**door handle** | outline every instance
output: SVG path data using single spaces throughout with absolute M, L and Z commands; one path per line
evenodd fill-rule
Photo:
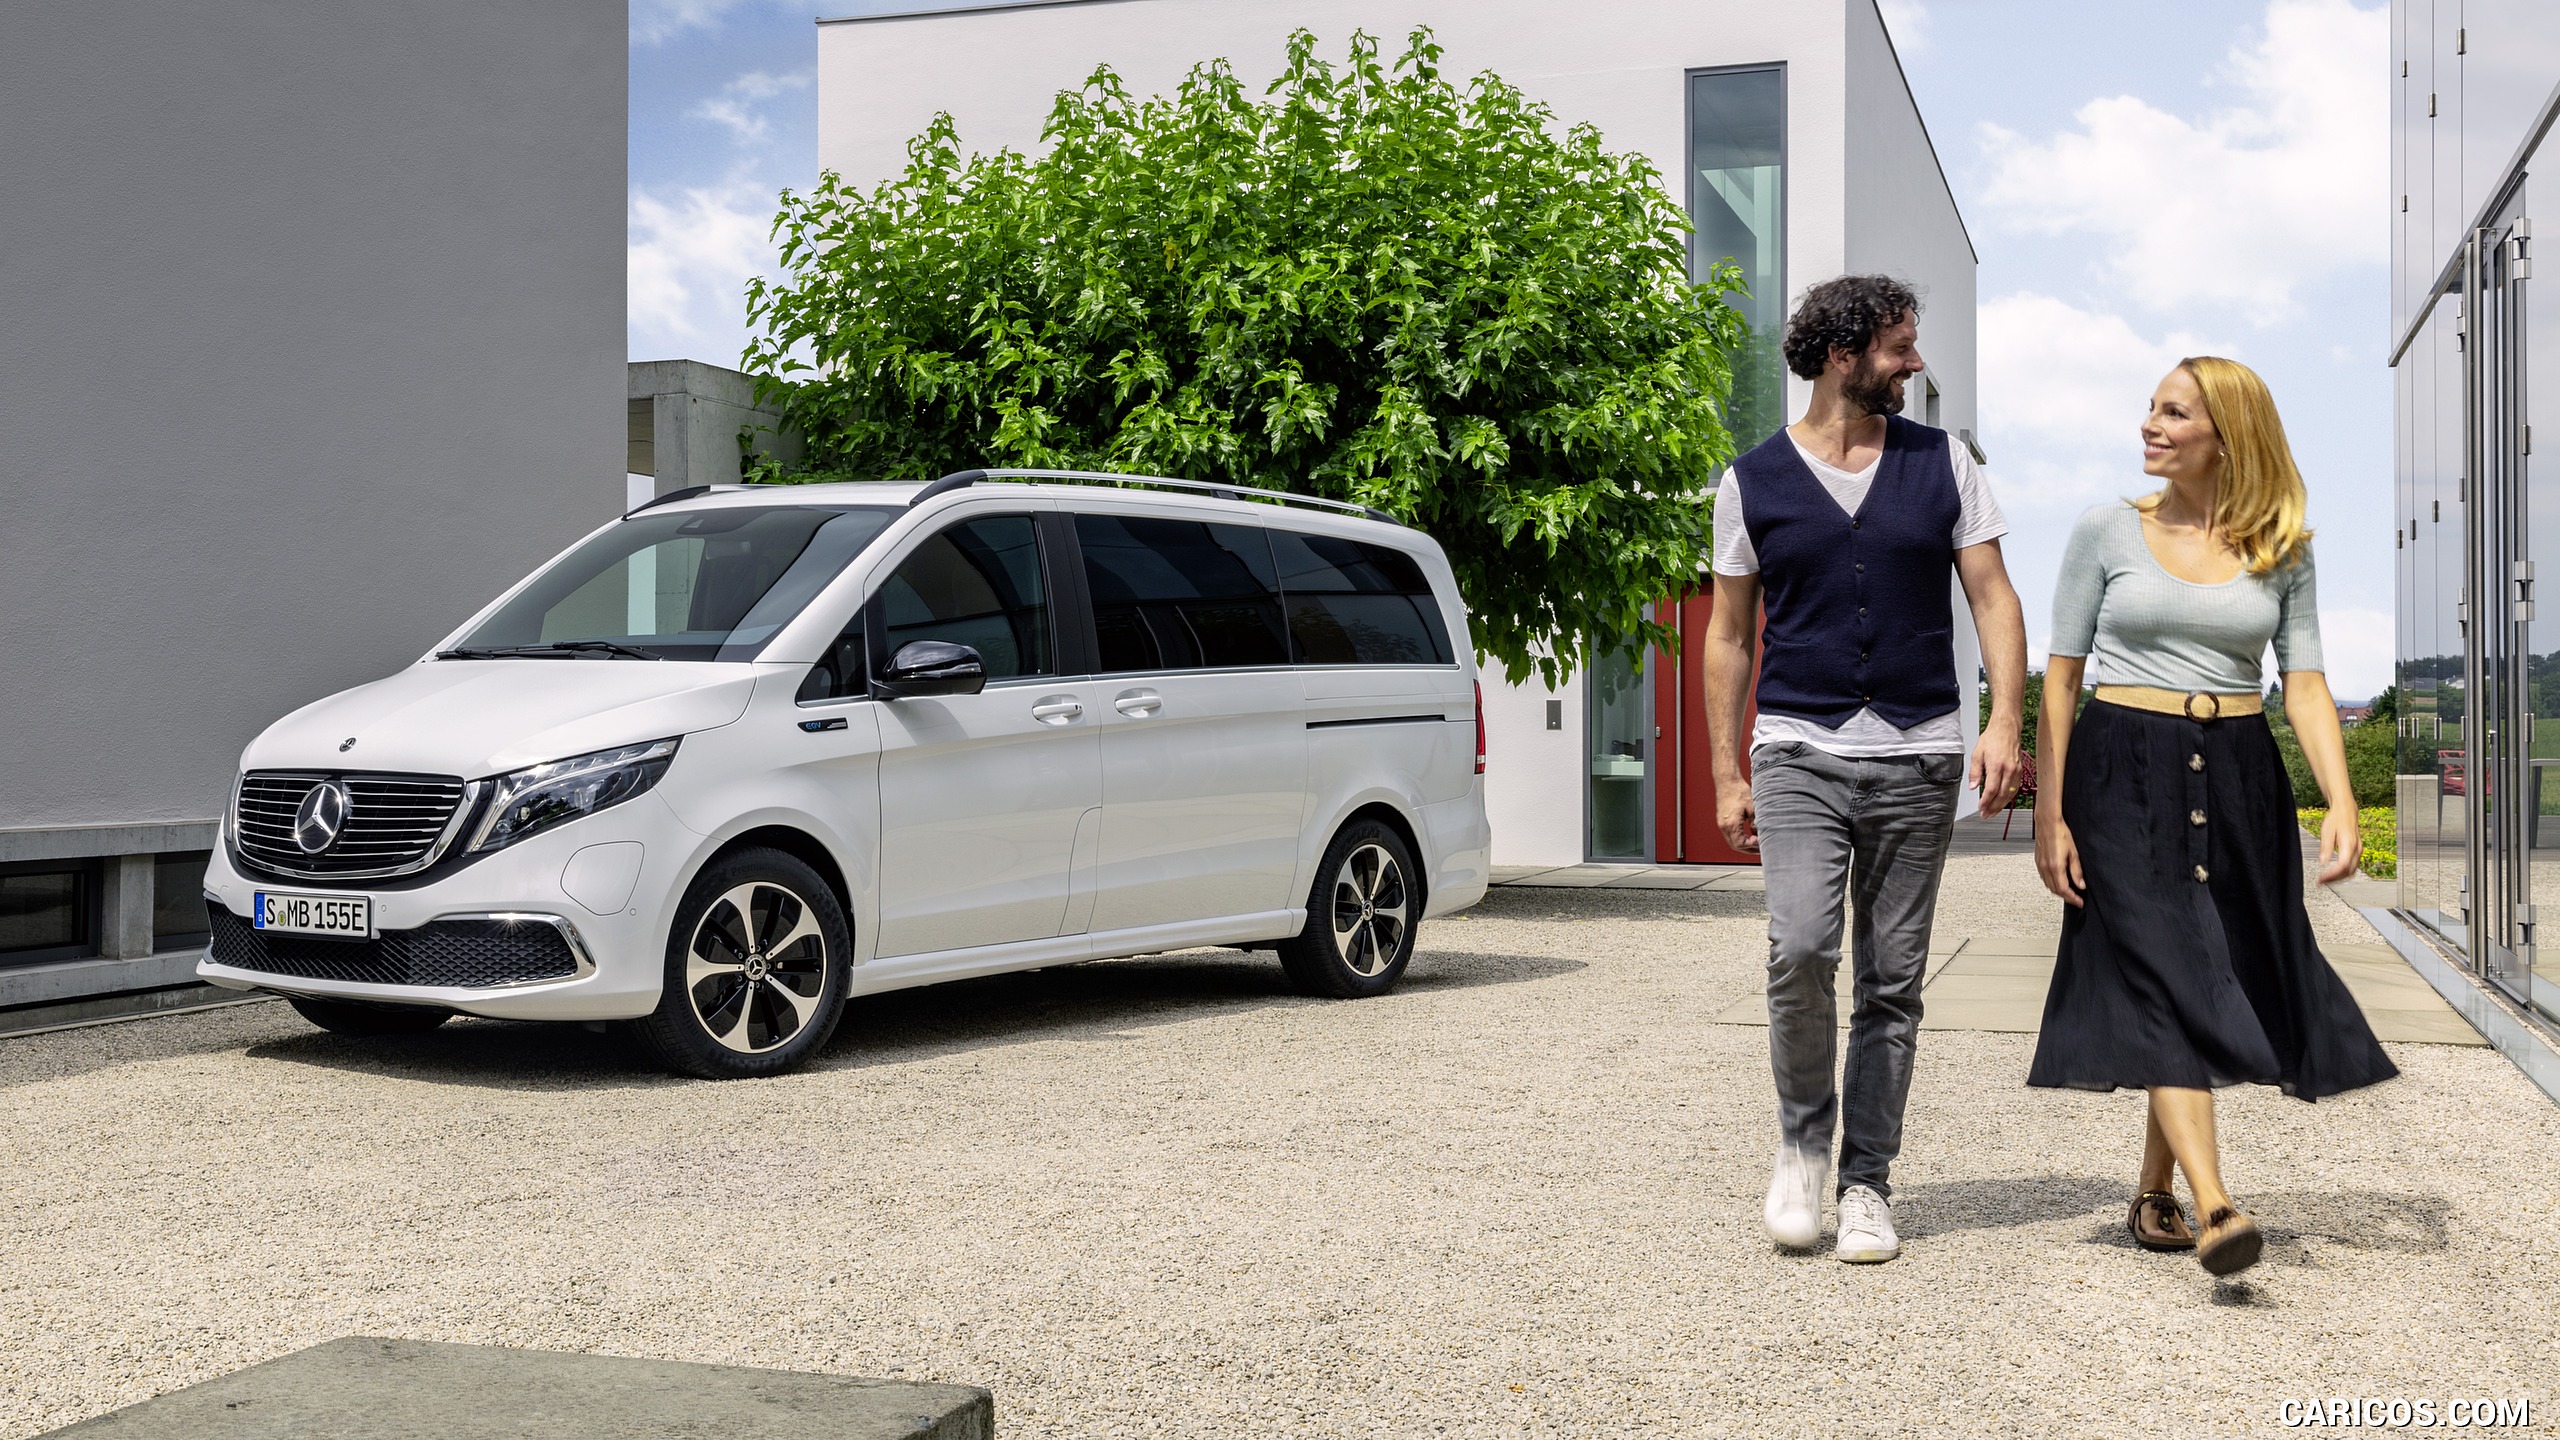
M 1114 708 L 1121 714 L 1135 718 L 1145 718 L 1154 714 L 1161 708 L 1162 701 L 1159 694 L 1149 689 L 1136 689 L 1124 692 L 1114 699 Z
M 1050 697 L 1035 703 L 1031 709 L 1032 716 L 1041 723 L 1061 725 L 1071 722 L 1083 713 L 1082 704 L 1072 697 Z

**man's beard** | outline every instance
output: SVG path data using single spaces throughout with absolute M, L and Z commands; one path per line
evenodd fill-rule
M 1904 397 L 1893 387 L 1898 372 L 1886 372 L 1879 374 L 1872 374 L 1847 382 L 1842 389 L 1844 397 L 1870 415 L 1898 415 L 1904 407 Z

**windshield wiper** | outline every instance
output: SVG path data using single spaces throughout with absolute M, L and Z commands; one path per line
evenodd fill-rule
M 527 645 L 495 647 L 458 647 L 436 652 L 436 659 L 551 658 L 568 658 L 587 653 L 608 654 L 619 657 L 653 661 L 664 660 L 664 656 L 642 649 L 607 640 L 585 639 Z

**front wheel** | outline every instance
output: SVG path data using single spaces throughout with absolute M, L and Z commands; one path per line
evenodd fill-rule
M 633 1027 L 642 1044 L 670 1070 L 709 1080 L 777 1075 L 805 1064 L 829 1039 L 843 1011 L 849 982 L 850 932 L 832 889 L 805 863 L 781 851 L 753 848 L 707 866 L 688 888 L 670 935 L 663 992 L 658 1008 Z
M 1410 960 L 1423 901 L 1409 847 L 1391 827 L 1374 820 L 1358 820 L 1344 827 L 1326 850 L 1307 904 L 1307 922 L 1298 935 L 1276 946 L 1286 973 L 1300 993 L 1331 998 L 1359 998 L 1387 993 L 1401 976 Z

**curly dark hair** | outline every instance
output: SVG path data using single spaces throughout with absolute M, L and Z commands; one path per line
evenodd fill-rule
M 1879 331 L 1909 316 L 1916 318 L 1922 306 L 1917 292 L 1906 283 L 1885 275 L 1846 275 L 1814 285 L 1805 293 L 1788 322 L 1782 349 L 1789 370 L 1800 378 L 1811 380 L 1821 375 L 1835 346 L 1860 355 L 1872 347 Z

